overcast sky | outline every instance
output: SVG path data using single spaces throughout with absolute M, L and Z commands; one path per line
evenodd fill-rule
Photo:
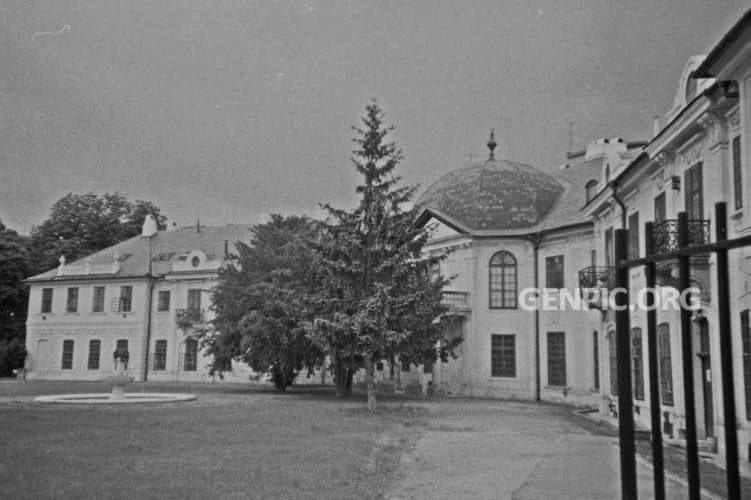
M 495 127 L 499 156 L 550 169 L 564 162 L 572 120 L 574 149 L 595 138 L 621 136 L 629 140 L 650 138 L 653 115 L 668 111 L 683 67 L 689 55 L 706 53 L 748 6 L 739 0 L 640 0 L 403 2 L 307 1 L 2 0 L 0 7 L 0 220 L 24 233 L 47 217 L 51 203 L 68 193 L 121 191 L 130 198 L 154 201 L 177 224 L 253 223 L 269 212 L 316 214 L 319 201 L 347 207 L 353 204 L 356 176 L 350 162 L 352 129 L 372 96 L 382 104 L 406 157 L 400 172 L 408 183 L 428 184 L 473 158 L 485 158 L 488 130 Z

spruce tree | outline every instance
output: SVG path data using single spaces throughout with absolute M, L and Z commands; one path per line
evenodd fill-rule
M 417 186 L 399 186 L 400 178 L 393 173 L 403 158 L 401 150 L 386 138 L 393 128 L 384 124 L 384 113 L 375 101 L 368 104 L 360 127 L 353 127 L 355 135 L 352 161 L 363 181 L 355 188 L 360 197 L 359 205 L 353 210 L 337 209 L 324 204 L 330 216 L 315 246 L 323 279 L 319 310 L 326 311 L 312 323 L 312 335 L 320 346 L 328 352 L 334 371 L 334 380 L 338 397 L 350 395 L 353 373 L 362 366 L 366 371 L 369 410 L 375 409 L 374 365 L 381 360 L 393 361 L 396 357 L 408 355 L 413 362 L 432 362 L 438 357 L 445 359 L 461 339 L 446 339 L 446 310 L 441 301 L 441 293 L 446 281 L 441 278 L 430 279 L 430 267 L 437 264 L 437 258 L 423 256 L 423 248 L 429 237 L 428 231 L 416 225 L 416 211 L 408 206 L 416 193 Z

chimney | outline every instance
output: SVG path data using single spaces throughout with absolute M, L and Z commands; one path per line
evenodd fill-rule
M 229 254 L 228 251 L 228 240 L 224 240 L 224 258 L 225 260 L 228 259 Z
M 150 237 L 154 236 L 157 232 L 157 226 L 156 222 L 154 218 L 151 214 L 146 215 L 142 229 L 142 237 Z

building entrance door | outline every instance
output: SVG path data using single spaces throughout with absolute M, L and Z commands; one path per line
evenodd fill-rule
M 48 340 L 44 339 L 40 339 L 37 344 L 36 357 L 36 366 L 33 366 L 32 369 L 37 372 L 43 373 L 48 371 L 50 362 L 49 357 L 49 344 Z
M 706 433 L 706 437 L 714 437 L 714 431 L 713 401 L 712 388 L 712 377 L 708 323 L 706 319 L 702 319 L 699 324 L 700 344 L 700 351 L 697 355 L 700 359 L 702 388 L 703 392 L 704 408 L 704 421 Z

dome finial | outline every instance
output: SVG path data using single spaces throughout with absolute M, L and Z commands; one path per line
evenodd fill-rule
M 487 148 L 488 147 L 490 151 L 489 160 L 494 160 L 494 151 L 497 145 L 497 144 L 494 138 L 494 129 L 491 129 L 489 142 L 488 140 L 487 144 Z

